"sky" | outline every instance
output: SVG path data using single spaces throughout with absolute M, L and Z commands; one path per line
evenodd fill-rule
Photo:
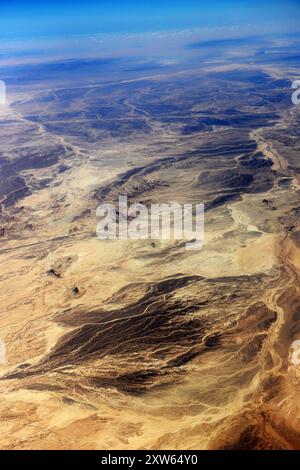
M 243 55 L 243 47 L 248 53 L 252 43 L 244 39 L 258 38 L 263 47 L 267 47 L 266 42 L 273 36 L 280 37 L 287 49 L 294 39 L 293 34 L 298 33 L 300 39 L 300 0 L 81 0 L 0 0 L 0 68 L 18 65 L 78 58 L 120 58 L 129 57 L 136 60 L 145 60 L 171 64 L 180 63 L 191 58 L 206 57 L 207 51 L 201 49 L 202 43 L 208 46 L 211 54 L 212 46 L 221 50 L 226 44 L 232 55 Z
M 0 38 L 29 38 L 51 36 L 53 37 L 101 33 L 136 33 L 177 30 L 193 28 L 208 28 L 250 25 L 260 25 L 262 32 L 265 24 L 273 24 L 274 30 L 295 31 L 299 28 L 300 16 L 300 0 L 261 0 L 257 1 L 249 0 L 150 0 L 60 0 L 43 1 L 29 0 L 0 0 Z

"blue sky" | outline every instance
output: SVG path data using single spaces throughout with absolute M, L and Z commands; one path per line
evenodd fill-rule
M 0 36 L 5 37 L 24 37 L 74 35 L 82 34 L 105 33 L 147 32 L 151 31 L 208 27 L 206 28 L 236 25 L 242 26 L 251 24 L 260 25 L 263 33 L 264 23 L 274 23 L 274 30 L 296 31 L 300 20 L 300 0 L 261 0 L 257 1 L 243 0 L 212 0 L 206 1 L 196 0 L 102 0 L 66 1 L 0 0 Z

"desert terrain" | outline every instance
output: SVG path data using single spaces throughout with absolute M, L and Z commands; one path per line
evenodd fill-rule
M 185 71 L 160 71 L 90 84 L 48 83 L 36 91 L 32 84 L 14 89 L 8 96 L 7 106 L 1 109 L 0 195 L 1 199 L 0 224 L 0 340 L 5 344 L 6 356 L 0 367 L 0 448 L 5 449 L 300 449 L 300 368 L 291 361 L 292 343 L 300 337 L 300 191 L 299 136 L 300 108 L 291 104 L 291 83 L 297 72 L 296 63 L 267 63 L 259 56 L 255 62 L 209 62 Z M 182 240 L 99 240 L 96 236 L 96 207 L 103 202 L 115 203 L 120 195 L 126 195 L 131 203 L 205 203 L 205 244 L 200 251 L 187 251 Z

